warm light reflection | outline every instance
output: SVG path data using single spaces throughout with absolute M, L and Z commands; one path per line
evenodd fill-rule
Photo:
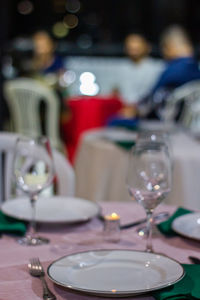
M 155 185 L 154 188 L 154 190 L 159 190 L 160 189 L 160 185 Z
M 138 232 L 138 235 L 142 237 L 145 235 L 144 230 L 143 232 L 142 230 Z
M 120 216 L 116 213 L 115 212 L 110 215 L 106 215 L 105 218 L 107 220 L 112 220 L 110 221 L 115 220 L 119 220 L 120 218 Z
M 72 14 L 68 14 L 64 17 L 63 21 L 64 25 L 68 28 L 72 28 L 71 29 L 76 27 L 78 24 L 78 17 Z
M 54 35 L 58 38 L 62 38 L 66 36 L 68 34 L 69 30 L 64 24 L 63 22 L 58 22 L 53 25 L 53 29 L 52 30 Z

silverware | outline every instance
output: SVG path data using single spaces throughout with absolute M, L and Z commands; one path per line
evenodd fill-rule
M 195 257 L 191 256 L 189 256 L 189 258 L 193 264 L 200 264 L 200 258 Z
M 136 226 L 143 224 L 147 222 L 147 218 L 143 218 L 145 219 L 142 219 L 138 221 L 123 225 L 120 226 L 120 229 L 126 229 Z M 160 221 L 169 217 L 169 213 L 167 212 L 161 212 L 157 214 L 154 217 L 154 221 Z
M 141 219 L 137 221 L 122 225 L 120 225 L 120 229 L 122 230 L 127 229 L 143 224 L 147 222 L 147 218 L 142 218 L 144 219 Z M 161 212 L 159 213 L 154 216 L 154 220 L 156 221 L 160 221 L 168 218 L 170 214 L 167 212 Z M 98 215 L 99 220 L 104 221 L 105 221 L 104 216 L 100 214 L 101 215 Z
M 28 266 L 30 274 L 35 277 L 39 277 L 42 282 L 43 290 L 43 299 L 48 300 L 56 300 L 56 296 L 50 291 L 44 278 L 45 274 L 44 270 L 38 258 L 31 258 L 29 263 Z

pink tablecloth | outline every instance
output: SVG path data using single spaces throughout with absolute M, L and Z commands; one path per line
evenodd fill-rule
M 61 256 L 82 251 L 96 249 L 128 249 L 143 250 L 145 246 L 145 239 L 140 238 L 136 233 L 134 229 L 125 230 L 121 232 L 121 237 L 120 242 L 116 243 L 106 242 L 102 239 L 102 224 L 96 217 L 92 220 L 84 224 L 70 225 L 58 225 L 44 226 L 40 227 L 40 234 L 49 237 L 52 242 L 48 245 L 31 247 L 27 247 L 18 245 L 13 237 L 4 235 L 0 240 L 0 300 L 36 300 L 42 299 L 42 288 L 39 279 L 31 277 L 28 272 L 27 265 L 29 258 L 38 256 L 46 269 L 51 262 Z M 182 263 L 189 263 L 188 259 L 188 255 L 199 256 L 199 243 L 185 238 L 179 237 L 167 238 L 157 233 L 153 241 L 155 251 L 165 254 L 177 260 Z M 138 219 L 144 216 L 143 208 L 133 203 L 104 203 L 102 206 L 105 213 L 117 212 L 121 217 L 121 223 L 129 222 L 134 219 Z M 81 294 L 77 294 L 54 284 L 47 278 L 48 284 L 59 300 L 65 299 L 72 300 L 101 299 L 96 297 Z M 161 205 L 156 211 L 164 211 L 168 210 L 172 214 L 176 207 Z M 128 298 L 133 300 L 142 299 L 154 299 L 149 294 L 141 297 Z

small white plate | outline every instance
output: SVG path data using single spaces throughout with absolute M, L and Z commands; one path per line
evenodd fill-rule
M 124 142 L 129 141 L 135 141 L 137 136 L 137 134 L 136 132 L 132 132 L 129 130 L 117 128 L 113 129 L 111 128 L 107 128 L 105 129 L 95 130 L 91 130 L 88 136 L 89 139 L 96 138 L 100 138 L 115 142 L 119 142 L 124 141 Z
M 200 213 L 191 213 L 178 217 L 173 221 L 172 225 L 172 229 L 177 233 L 189 238 L 194 239 L 200 241 Z
M 181 279 L 184 275 L 184 271 L 181 265 L 177 262 L 165 256 L 157 254 L 137 251 L 121 250 L 94 250 L 70 255 L 61 258 L 52 263 L 48 268 L 48 275 L 51 280 L 59 285 L 66 287 L 72 290 L 100 296 L 119 297 L 124 296 L 128 296 L 145 293 L 166 287 L 173 284 Z
M 36 203 L 36 222 L 61 223 L 74 223 L 88 220 L 96 216 L 100 212 L 100 208 L 98 204 L 94 202 L 84 199 L 72 197 L 56 196 L 51 197 L 39 197 Z M 19 219 L 27 221 L 31 221 L 31 208 L 30 204 L 29 199 L 24 197 L 25 198 L 18 198 L 11 200 L 6 201 L 1 208 L 4 213 L 9 216 Z

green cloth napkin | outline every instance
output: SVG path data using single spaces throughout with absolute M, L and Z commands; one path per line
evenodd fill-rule
M 170 287 L 159 290 L 152 293 L 153 297 L 157 300 L 166 300 L 171 299 L 169 300 L 184 299 L 200 299 L 200 265 L 190 264 L 182 264 L 183 267 L 185 271 L 185 276 L 181 280 Z
M 157 225 L 157 226 L 161 233 L 162 233 L 167 236 L 171 237 L 177 235 L 177 233 L 175 233 L 171 227 L 172 223 L 174 220 L 176 218 L 183 215 L 190 213 L 192 213 L 193 212 L 189 210 L 181 207 L 180 206 L 170 218 L 163 222 Z
M 135 145 L 135 141 L 115 141 L 115 145 L 116 144 L 126 150 L 130 150 L 132 147 L 133 146 Z
M 10 233 L 18 235 L 24 235 L 26 231 L 26 223 L 15 219 L 7 216 L 0 211 L 0 233 Z

